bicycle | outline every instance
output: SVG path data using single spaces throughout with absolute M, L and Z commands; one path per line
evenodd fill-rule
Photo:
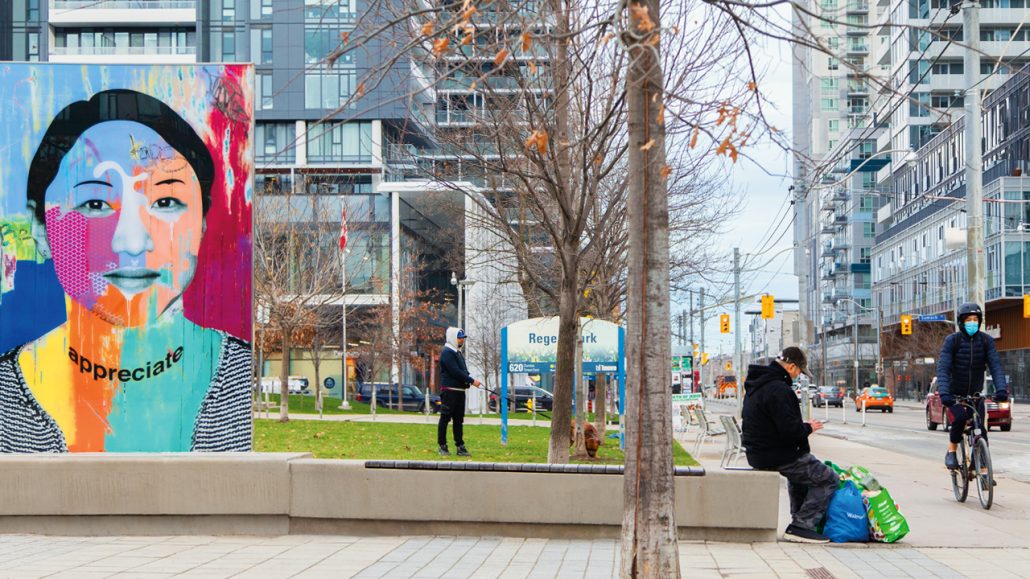
M 993 468 L 987 439 L 983 435 L 984 426 L 981 422 L 981 417 L 976 408 L 976 403 L 981 396 L 979 394 L 969 397 L 960 397 L 956 399 L 956 405 L 963 405 L 971 411 L 971 419 L 967 421 L 957 454 L 959 468 L 950 470 L 954 495 L 958 502 L 965 502 L 969 489 L 969 483 L 975 480 L 977 493 L 982 509 L 989 510 L 993 503 L 994 487 Z

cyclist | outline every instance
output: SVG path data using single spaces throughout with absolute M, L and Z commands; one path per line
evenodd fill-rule
M 982 308 L 974 303 L 964 303 L 957 311 L 957 331 L 944 340 L 938 359 L 936 377 L 942 404 L 950 409 L 953 417 L 950 428 L 948 449 L 945 458 L 945 466 L 950 469 L 958 469 L 957 448 L 968 420 L 972 418 L 968 407 L 956 404 L 956 398 L 970 396 L 983 390 L 986 369 L 990 370 L 996 389 L 994 399 L 999 402 L 1008 400 L 1007 384 L 999 355 L 992 337 L 980 331 L 983 318 Z M 984 397 L 979 397 L 975 404 L 978 415 L 986 420 Z M 983 429 L 986 440 L 987 429 Z

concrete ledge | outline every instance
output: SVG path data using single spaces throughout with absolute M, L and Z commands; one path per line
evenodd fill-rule
M 619 474 L 587 474 L 564 472 L 512 472 L 492 470 L 420 470 L 366 467 L 364 461 L 318 460 L 305 453 L 283 454 L 240 453 L 236 454 L 180 454 L 0 455 L 0 532 L 85 535 L 216 534 L 276 535 L 289 533 L 446 534 L 581 538 L 618 537 L 622 517 L 623 476 Z M 779 477 L 775 472 L 713 472 L 675 477 L 676 515 L 680 538 L 743 541 L 773 540 L 778 520 Z

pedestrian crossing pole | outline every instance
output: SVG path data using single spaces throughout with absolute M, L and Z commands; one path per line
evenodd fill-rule
M 735 246 L 733 255 L 734 265 L 734 288 L 735 294 L 734 337 L 734 364 L 736 365 L 737 383 L 737 416 L 740 417 L 742 412 L 743 389 L 744 373 L 741 364 L 741 344 L 740 339 L 741 333 L 740 329 L 741 309 L 740 266 L 740 255 L 739 248 Z

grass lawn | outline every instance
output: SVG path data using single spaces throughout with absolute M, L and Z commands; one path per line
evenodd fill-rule
M 391 423 L 294 421 L 284 424 L 274 420 L 256 420 L 255 450 L 261 452 L 310 452 L 318 458 L 405 460 L 469 460 L 453 456 L 443 457 L 436 452 L 436 424 L 405 424 Z M 466 445 L 472 454 L 472 460 L 483 462 L 542 463 L 546 461 L 550 429 L 524 426 L 509 426 L 509 445 L 500 445 L 500 427 L 466 423 L 464 431 Z M 595 460 L 583 462 L 621 464 L 625 460 L 616 439 L 606 439 Z M 673 442 L 674 464 L 685 466 L 698 464 L 679 444 Z
M 351 410 L 339 410 L 341 400 L 337 398 L 327 397 L 324 401 L 323 415 L 354 414 L 370 414 L 370 404 L 356 402 L 350 399 Z M 300 414 L 318 414 L 315 404 L 315 396 L 292 394 L 289 398 L 289 412 Z M 509 412 L 509 419 L 520 420 L 532 420 L 532 414 L 527 412 L 513 413 Z M 414 414 L 416 413 L 388 409 L 381 406 L 377 409 L 377 414 Z M 269 398 L 274 407 L 279 404 L 280 396 L 272 393 Z M 538 413 L 538 419 L 549 420 L 552 413 L 548 412 Z M 483 413 L 484 418 L 501 418 L 499 413 Z M 471 419 L 480 415 L 477 413 L 469 413 L 466 418 Z M 616 414 L 612 419 L 613 424 L 618 424 L 619 418 Z M 594 422 L 594 413 L 590 412 L 588 416 L 589 421 Z M 261 395 L 260 402 L 264 403 L 264 395 Z M 278 409 L 274 408 L 270 411 L 274 414 Z

